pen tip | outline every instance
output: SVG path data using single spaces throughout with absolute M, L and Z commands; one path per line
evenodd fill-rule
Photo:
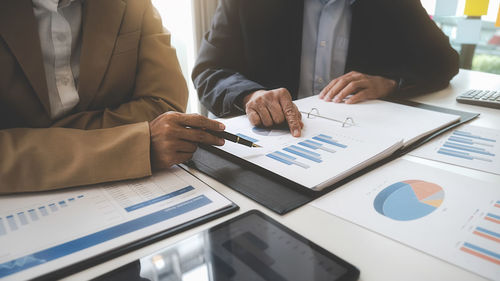
M 253 143 L 252 146 L 253 147 L 260 148 L 263 147 L 257 144 Z

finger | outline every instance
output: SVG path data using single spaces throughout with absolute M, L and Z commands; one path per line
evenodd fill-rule
M 321 99 L 323 99 L 328 92 L 333 88 L 338 81 L 338 80 L 341 77 L 334 79 L 320 92 L 319 97 Z
M 291 134 L 295 137 L 299 137 L 301 133 L 301 128 L 300 124 L 301 120 L 301 115 L 296 106 L 291 100 L 289 97 L 283 95 L 280 99 L 280 103 L 284 113 L 285 117 L 286 120 L 289 126 Z
M 256 111 L 252 109 L 247 109 L 246 111 L 248 119 L 249 119 L 250 123 L 254 126 L 260 126 L 262 123 L 260 117 Z
M 341 77 L 338 81 L 325 95 L 324 100 L 327 101 L 332 101 L 332 99 L 338 95 L 341 90 L 345 88 L 348 84 L 354 80 L 356 78 L 355 77 L 351 75 L 349 76 L 345 76 Z
M 184 126 L 188 126 L 196 128 L 207 129 L 209 130 L 220 131 L 225 129 L 225 125 L 223 123 L 213 120 L 201 115 L 197 114 L 182 114 L 180 117 L 179 123 Z
M 285 117 L 283 113 L 283 111 L 279 102 L 279 101 L 275 102 L 272 102 L 267 105 L 269 111 L 274 124 L 280 124 L 284 122 L 285 121 Z
M 271 115 L 269 111 L 265 105 L 256 105 L 258 106 L 252 108 L 257 112 L 257 113 L 259 116 L 261 121 L 264 126 L 269 127 L 273 125 L 273 121 L 271 117 Z
M 367 100 L 371 98 L 370 96 L 371 96 L 368 89 L 365 89 L 358 92 L 358 93 L 352 96 L 345 101 L 346 104 L 354 104 L 362 101 Z
M 334 102 L 341 102 L 346 96 L 351 95 L 355 94 L 367 86 L 367 82 L 364 80 L 360 80 L 362 81 L 356 80 L 358 81 L 353 81 L 351 82 L 344 88 L 338 93 L 334 100 Z
M 320 94 L 320 98 L 329 101 L 331 101 L 331 99 L 338 91 L 339 86 L 341 88 L 345 87 L 345 82 L 344 84 L 343 82 L 344 86 L 338 84 L 342 81 L 347 79 L 347 83 L 353 79 L 362 75 L 361 73 L 354 71 L 350 71 L 350 72 L 343 75 L 334 79 L 322 90 Z M 325 98 L 330 91 L 333 96 L 332 97 L 328 99 L 329 98 Z M 333 92 L 332 91 L 333 88 Z
M 178 136 L 180 139 L 193 142 L 196 143 L 202 143 L 212 145 L 222 145 L 224 144 L 224 140 L 213 135 L 203 130 L 191 128 L 184 128 Z

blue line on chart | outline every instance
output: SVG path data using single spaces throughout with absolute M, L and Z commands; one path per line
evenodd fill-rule
M 450 141 L 458 142 L 460 143 L 472 145 L 474 144 L 491 147 L 495 147 L 494 146 L 493 144 L 484 143 L 475 141 L 470 139 L 455 136 L 451 136 L 447 139 Z
M 259 140 L 245 135 L 240 133 L 236 134 L 236 135 L 242 138 L 252 142 L 255 143 L 259 141 Z
M 490 213 L 489 212 L 486 216 L 497 219 L 498 220 L 500 220 L 500 216 Z
M 11 230 L 14 231 L 18 229 L 18 227 L 16 221 L 14 219 L 13 215 L 9 215 L 5 218 L 7 218 L 7 221 Z
M 500 259 L 500 254 L 494 252 L 477 246 L 467 242 L 465 242 L 464 245 L 466 247 L 477 251 L 490 256 L 494 257 L 498 259 Z
M 475 159 L 484 161 L 488 162 L 492 162 L 492 160 L 490 159 L 474 156 L 472 156 L 468 153 L 462 152 L 444 148 L 440 148 L 437 153 L 460 158 L 471 160 Z
M 21 212 L 17 213 L 19 220 L 21 223 L 21 225 L 27 225 L 28 223 L 28 221 L 26 216 L 24 212 Z
M 309 140 L 304 140 L 304 141 L 297 143 L 300 145 L 313 149 L 320 149 L 331 153 L 335 153 L 336 151 L 330 148 L 325 147 L 320 143 Z
M 500 233 L 497 233 L 486 229 L 481 227 L 477 227 L 476 230 L 477 230 L 484 233 L 488 234 L 497 238 L 500 238 Z
M 495 154 L 489 152 L 481 148 L 477 148 L 469 146 L 458 144 L 453 143 L 446 141 L 443 146 L 460 150 L 472 152 L 490 156 L 495 156 Z
M 465 137 L 478 139 L 487 141 L 492 142 L 496 142 L 496 140 L 487 138 L 485 138 L 478 136 L 471 134 L 473 133 L 463 131 L 455 130 L 452 134 L 461 136 Z
M 43 216 L 47 216 L 48 214 L 48 212 L 45 206 L 40 207 L 38 208 L 40 211 L 42 215 Z
M 30 209 L 29 211 L 28 209 L 28 212 L 32 221 L 35 221 L 39 219 L 37 214 L 34 209 Z
M 322 161 L 320 157 L 320 154 L 307 150 L 306 150 L 294 145 L 282 149 L 288 152 L 299 156 L 312 161 L 319 163 L 323 162 Z
M 265 155 L 268 157 L 288 165 L 290 165 L 294 164 L 306 169 L 310 167 L 309 165 L 296 161 L 296 158 L 286 154 L 279 151 L 275 151 L 275 152 L 267 154 Z
M 57 205 L 56 207 L 55 203 L 51 203 L 50 205 L 49 203 L 49 206 L 52 212 L 54 212 L 58 210 Z
M 67 205 L 65 201 L 63 200 L 64 201 L 60 201 L 59 204 L 61 207 L 67 207 Z
M 313 139 L 326 143 L 337 146 L 342 148 L 346 148 L 347 146 L 348 145 L 341 144 L 332 139 L 332 137 L 326 135 L 320 134 L 320 135 L 313 137 Z

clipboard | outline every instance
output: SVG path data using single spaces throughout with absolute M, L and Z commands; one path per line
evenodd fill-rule
M 430 135 L 423 137 L 407 147 L 396 152 L 392 155 L 363 169 L 320 191 L 314 191 L 300 185 L 276 174 L 221 150 L 210 146 L 202 146 L 196 151 L 191 160 L 186 163 L 189 166 L 202 172 L 235 190 L 276 213 L 282 215 L 298 208 L 348 182 L 376 168 L 401 156 L 429 141 L 435 137 L 449 130 L 476 118 L 479 114 L 451 109 L 404 100 L 391 99 L 387 99 L 387 101 L 434 111 L 453 114 L 460 116 L 460 120 Z
M 100 264 L 107 261 L 130 252 L 167 238 L 177 234 L 221 217 L 238 210 L 239 206 L 234 203 L 226 208 L 225 208 L 202 217 L 193 220 L 186 223 L 159 233 L 154 234 L 143 239 L 122 246 L 118 248 L 80 262 L 60 269 L 38 277 L 31 280 L 41 281 L 58 280 L 78 272 Z
M 25 279 L 42 280 L 57 280 L 131 251 L 215 219 L 239 209 L 236 204 L 187 171 L 185 167 L 175 167 L 169 170 L 159 172 L 148 178 L 136 179 L 29 194 L 21 194 L 7 195 L 1 198 L 0 237 L 6 244 L 2 252 L 7 254 L 0 263 L 0 279 L 13 280 Z M 2 222 L 3 218 L 9 221 L 6 225 Z

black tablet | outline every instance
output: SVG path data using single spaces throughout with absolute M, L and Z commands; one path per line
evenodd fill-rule
M 252 210 L 200 233 L 118 269 L 97 278 L 97 280 L 170 280 L 270 280 L 274 281 L 289 280 L 336 280 L 340 281 L 351 280 L 357 280 L 359 276 L 359 270 L 352 265 L 291 230 L 257 210 Z

